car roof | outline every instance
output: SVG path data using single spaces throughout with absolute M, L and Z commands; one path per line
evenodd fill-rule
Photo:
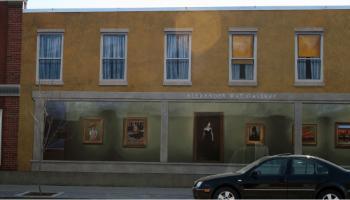
M 269 156 L 267 156 L 271 158 L 275 157 L 279 157 L 294 158 L 309 158 L 322 159 L 315 156 L 307 155 L 293 154 L 289 153 L 285 153 L 283 154 L 278 154 Z

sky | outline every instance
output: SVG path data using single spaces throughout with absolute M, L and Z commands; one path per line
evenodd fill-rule
M 27 0 L 27 8 L 30 9 L 60 8 L 154 8 L 167 7 L 165 8 L 174 7 L 237 7 L 266 6 L 350 6 L 350 0 Z

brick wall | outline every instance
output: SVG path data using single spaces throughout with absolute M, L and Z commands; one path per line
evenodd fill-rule
M 20 82 L 21 51 L 22 17 L 22 3 L 18 2 L 1 2 L 0 7 L 0 40 L 4 42 L 0 43 L 1 52 L 0 50 L 0 84 L 19 84 Z M 19 97 L 0 97 L 0 107 L 3 111 L 2 128 L 1 164 L 0 169 L 3 170 L 17 170 L 17 148 L 18 136 L 19 114 Z
M 9 4 L 8 9 L 8 29 L 7 58 L 6 81 L 7 84 L 19 84 L 20 78 L 20 74 L 21 52 L 21 42 L 22 20 L 22 4 Z
M 3 113 L 2 144 L 2 156 L 0 169 L 5 170 L 17 170 L 17 147 L 19 112 L 19 97 L 4 97 L 2 105 L 3 105 Z
M 7 40 L 2 38 L 7 38 L 7 37 L 8 29 L 7 31 L 8 22 L 7 15 L 8 17 L 7 7 L 7 3 L 5 2 L 0 2 L 0 84 L 4 84 L 6 75 L 6 70 L 7 50 Z

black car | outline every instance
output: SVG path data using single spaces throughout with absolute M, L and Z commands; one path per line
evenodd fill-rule
M 193 192 L 194 198 L 217 199 L 238 199 L 242 198 L 257 199 L 269 198 L 288 199 L 316 199 L 346 199 L 350 197 L 350 171 L 318 157 L 302 155 L 280 154 L 282 155 L 268 156 L 264 157 L 257 160 L 234 173 L 220 174 L 201 178 L 194 183 Z

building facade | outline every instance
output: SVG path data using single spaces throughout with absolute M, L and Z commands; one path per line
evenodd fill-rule
M 21 58 L 22 18 L 23 0 L 9 0 L 5 1 L 0 1 L 0 170 L 17 170 L 17 152 L 19 117 L 19 91 Z
M 333 8 L 295 9 L 285 7 L 280 10 L 241 10 L 237 9 L 213 10 L 119 10 L 102 11 L 96 10 L 27 10 L 24 14 L 23 21 L 20 117 L 18 152 L 20 170 L 38 170 L 55 171 L 109 172 L 212 173 L 241 166 L 264 155 L 283 153 L 299 153 L 316 155 L 345 166 L 350 165 L 348 157 L 350 144 L 350 110 L 349 79 L 347 78 L 350 43 L 346 38 L 350 37 L 349 10 Z

